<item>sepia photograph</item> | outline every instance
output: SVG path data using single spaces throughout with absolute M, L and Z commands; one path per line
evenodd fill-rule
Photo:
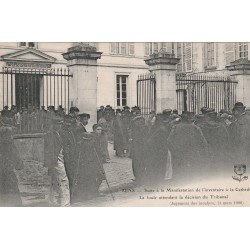
M 0 42 L 0 95 L 1 117 L 0 137 L 1 185 L 0 206 L 15 207 L 63 207 L 76 206 L 80 207 L 181 206 L 249 206 L 250 190 L 248 176 L 250 161 L 250 69 L 248 42 L 40 42 Z
M 0 219 L 1 249 L 62 249 L 107 249 L 111 250 L 148 249 L 198 249 L 248 249 L 247 237 L 249 221 L 249 161 L 250 71 L 248 21 L 249 12 L 246 2 L 241 0 L 234 3 L 219 1 L 165 1 L 161 0 L 149 1 L 77 1 L 48 1 L 36 2 L 29 0 L 18 1 L 14 0 L 1 2 L 0 74 Z

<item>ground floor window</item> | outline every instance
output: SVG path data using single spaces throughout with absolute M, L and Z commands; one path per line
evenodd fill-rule
M 116 106 L 118 107 L 122 107 L 127 105 L 127 91 L 128 75 L 117 75 L 116 78 Z

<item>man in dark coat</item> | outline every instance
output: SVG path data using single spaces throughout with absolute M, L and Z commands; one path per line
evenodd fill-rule
M 13 137 L 13 133 L 12 120 L 8 116 L 7 112 L 3 111 L 2 113 L 0 131 L 0 206 L 22 206 L 21 198 L 18 186 L 18 181 L 15 174 L 14 169 L 19 170 L 23 168 L 23 163 L 16 148 L 14 144 Z
M 64 156 L 63 141 L 58 131 L 60 130 L 60 124 L 63 118 L 56 116 L 53 120 L 53 124 L 48 132 L 44 135 L 44 160 L 45 164 L 44 165 L 48 168 L 49 176 L 51 176 L 51 182 L 49 200 L 51 206 L 70 206 L 70 198 L 69 181 L 66 172 L 64 161 Z
M 146 143 L 147 152 L 145 156 L 147 158 L 146 162 L 147 180 L 152 183 L 159 183 L 163 181 L 167 170 L 168 150 L 167 140 L 171 130 L 172 126 L 170 115 L 172 110 L 170 109 L 165 109 L 161 117 L 157 116 L 156 125 L 152 126 L 149 131 L 148 137 Z
M 193 180 L 202 176 L 204 168 L 204 160 L 207 153 L 207 142 L 200 128 L 193 123 L 194 119 L 194 114 L 185 110 L 182 115 L 181 122 L 173 127 L 168 138 L 167 142 L 173 157 L 173 180 L 184 180 L 189 181 Z
M 72 202 L 80 202 L 94 197 L 98 195 L 98 190 L 101 182 L 104 178 L 103 175 L 104 171 L 102 165 L 101 158 L 100 160 L 100 155 L 96 149 L 95 135 L 88 133 L 84 133 L 84 135 L 80 141 L 78 141 L 77 148 L 77 166 L 74 173 L 74 185 L 71 193 L 72 197 Z
M 128 133 L 126 125 L 123 123 L 123 119 L 122 112 L 119 110 L 118 109 L 114 120 L 114 150 L 116 151 L 116 155 L 119 156 L 125 156 L 125 155 L 124 151 L 128 149 Z
M 66 172 L 69 182 L 70 193 L 72 197 L 72 191 L 74 184 L 75 175 L 75 171 L 77 166 L 77 142 L 76 140 L 74 130 L 75 132 L 76 123 L 75 119 L 71 116 L 69 115 L 65 115 L 64 118 L 64 122 L 61 128 L 58 132 L 62 140 L 63 153 L 64 159 L 65 168 Z
M 234 108 L 233 107 L 233 112 L 235 119 L 235 120 L 231 125 L 232 141 L 233 163 L 234 164 L 240 163 L 241 164 L 250 165 L 250 116 L 246 114 L 245 110 L 245 106 L 240 102 L 236 102 Z
M 146 156 L 145 145 L 148 132 L 148 128 L 145 124 L 145 119 L 141 116 L 136 116 L 138 117 L 133 118 L 131 128 L 131 138 L 128 140 L 132 143 L 131 150 L 132 166 L 133 172 L 136 182 L 140 184 L 141 183 L 145 180 L 146 174 L 146 169 L 145 162 Z
M 219 172 L 223 172 L 224 166 L 228 167 L 230 161 L 229 160 L 229 136 L 228 132 L 226 128 L 219 120 L 216 112 L 212 110 L 210 112 L 208 108 L 208 110 L 205 116 L 203 123 L 200 124 L 200 127 L 208 143 L 208 152 L 207 167 L 207 171 L 213 175 L 215 175 L 219 173 Z

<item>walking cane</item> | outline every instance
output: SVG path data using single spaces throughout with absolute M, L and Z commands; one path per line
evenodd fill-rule
M 113 195 L 107 179 L 106 176 L 105 171 L 100 160 L 95 147 L 93 144 L 92 148 L 93 147 L 95 153 L 98 160 L 100 169 L 102 172 L 105 178 L 105 180 L 107 184 L 110 194 L 113 200 L 115 200 L 114 196 Z

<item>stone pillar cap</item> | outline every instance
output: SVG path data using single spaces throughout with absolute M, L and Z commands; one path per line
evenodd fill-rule
M 175 55 L 164 51 L 159 51 L 158 53 L 154 53 L 149 56 L 150 57 L 145 60 L 144 60 L 146 64 L 150 66 L 160 64 L 172 65 L 176 65 L 179 62 L 180 58 L 176 58 Z
M 96 60 L 101 58 L 101 56 L 102 52 L 97 52 L 97 48 L 86 43 L 78 43 L 78 44 L 72 47 L 68 48 L 67 52 L 62 54 L 64 59 L 68 60 L 77 59 L 91 59 Z
M 230 62 L 230 65 L 226 66 L 227 69 L 231 71 L 236 70 L 250 70 L 250 60 L 249 60 L 246 58 L 241 58 L 232 62 Z

